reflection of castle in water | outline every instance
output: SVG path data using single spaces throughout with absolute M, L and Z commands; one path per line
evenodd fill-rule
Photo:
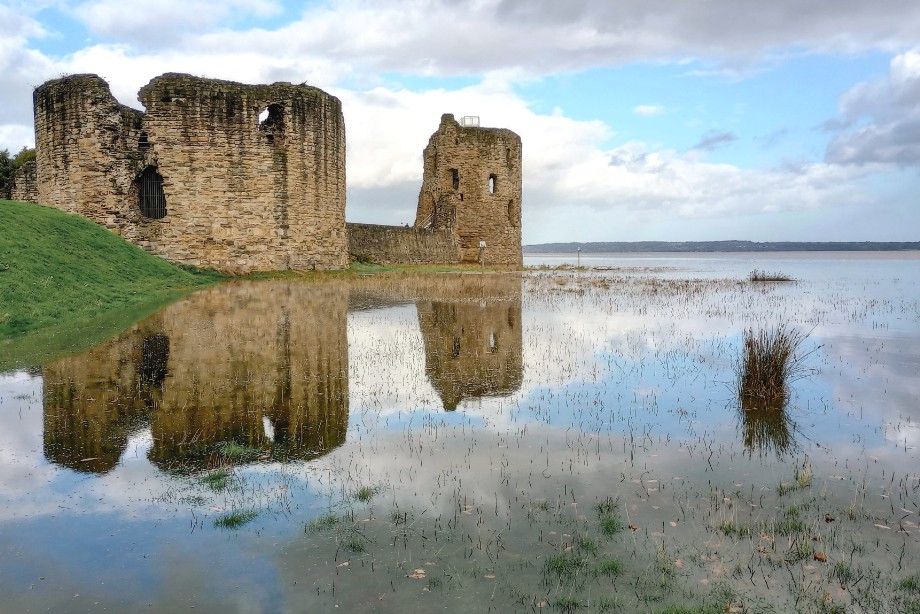
M 440 395 L 445 409 L 454 410 L 463 399 L 512 394 L 520 388 L 523 377 L 520 278 L 496 277 L 481 286 L 482 297 L 467 297 L 441 301 L 418 301 L 417 306 L 419 321 L 425 345 L 426 375 Z
M 46 456 L 52 461 L 81 471 L 104 472 L 117 464 L 132 432 L 149 426 L 152 434 L 151 460 L 162 467 L 193 467 L 205 465 L 220 445 L 233 442 L 262 457 L 308 459 L 325 453 L 344 442 L 348 419 L 346 308 L 348 303 L 347 286 L 339 284 L 269 283 L 230 284 L 202 291 L 141 322 L 125 334 L 79 356 L 62 359 L 45 366 L 44 444 Z
M 44 366 L 44 451 L 50 461 L 82 472 L 107 472 L 119 463 L 132 435 L 151 432 L 150 460 L 160 467 L 179 470 L 206 468 L 230 442 L 245 449 L 245 459 L 312 459 L 344 443 L 348 424 L 348 368 L 347 309 L 372 309 L 415 302 L 425 347 L 426 373 L 449 411 L 464 399 L 512 394 L 522 382 L 521 278 L 509 275 L 469 275 L 444 279 L 425 277 L 357 283 L 239 282 L 203 290 L 161 311 L 122 334 L 81 355 L 61 359 Z

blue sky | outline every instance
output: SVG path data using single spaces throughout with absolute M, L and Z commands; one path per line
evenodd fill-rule
M 0 149 L 32 145 L 31 88 L 64 73 L 94 72 L 106 78 L 119 101 L 137 108 L 136 91 L 155 75 L 172 71 L 253 83 L 283 80 L 317 85 L 342 98 L 348 132 L 348 220 L 399 224 L 412 220 L 421 177 L 421 151 L 443 112 L 480 115 L 484 124 L 518 131 L 524 143 L 524 241 L 659 240 L 920 240 L 920 4 L 893 0 L 776 0 L 770 3 L 738 0 L 702 4 L 647 0 L 414 0 L 348 0 L 300 3 L 275 0 L 166 0 L 142 6 L 117 0 L 0 2 L 0 19 L 7 35 L 0 41 Z

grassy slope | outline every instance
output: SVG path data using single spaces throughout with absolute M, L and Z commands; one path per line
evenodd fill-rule
M 136 317 L 145 315 L 190 290 L 219 280 L 221 276 L 210 272 L 187 270 L 150 255 L 111 232 L 81 217 L 43 206 L 0 200 L 0 369 L 22 361 L 13 359 L 12 354 L 21 355 L 23 350 L 35 350 L 92 336 L 94 332 L 114 334 L 119 326 L 128 326 Z

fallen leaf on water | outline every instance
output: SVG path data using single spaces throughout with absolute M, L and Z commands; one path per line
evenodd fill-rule
M 725 612 L 733 613 L 742 612 L 744 608 L 743 603 L 737 605 L 731 602 L 728 602 L 722 607 Z
M 891 527 L 881 524 L 874 524 L 875 527 L 882 529 L 890 530 L 891 528 Z
M 424 592 L 430 592 L 430 588 L 428 586 L 424 586 L 422 590 Z
M 495 579 L 496 577 L 496 575 L 492 574 L 488 574 L 484 576 L 484 578 L 489 579 Z
M 677 568 L 683 568 L 684 564 L 685 563 L 681 560 L 683 559 L 676 559 L 674 562 L 674 566 Z
M 537 605 L 538 608 L 543 608 L 547 607 L 548 603 L 544 600 L 542 601 L 540 601 Z
M 816 552 L 814 555 L 814 559 L 820 562 L 825 562 L 827 561 L 827 557 L 825 553 L 821 552 Z
M 636 531 L 640 528 L 636 525 L 631 523 L 631 524 L 628 525 L 628 528 L 635 532 Z
M 346 561 L 341 563 L 336 567 L 346 567 L 350 565 L 350 561 Z
M 426 573 L 424 569 L 416 569 L 413 573 L 408 575 L 407 577 L 413 579 L 423 579 L 426 577 Z
M 824 515 L 824 519 L 826 523 L 830 523 L 835 521 L 835 519 L 831 514 L 827 513 Z
M 671 521 L 670 524 L 671 527 L 675 527 L 677 526 L 677 522 L 673 521 Z

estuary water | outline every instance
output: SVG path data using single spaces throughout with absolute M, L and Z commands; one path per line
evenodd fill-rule
M 920 605 L 920 457 L 920 253 L 628 254 L 593 256 L 557 255 L 528 256 L 526 273 L 402 274 L 351 279 L 234 281 L 190 295 L 87 352 L 0 376 L 0 611 L 147 611 L 284 612 L 329 611 L 665 611 L 672 606 L 717 608 L 721 611 L 904 611 Z M 764 410 L 740 402 L 736 372 L 743 362 L 743 334 L 782 326 L 801 333 L 800 364 L 782 402 Z M 792 276 L 792 283 L 753 283 L 746 280 L 753 269 Z

